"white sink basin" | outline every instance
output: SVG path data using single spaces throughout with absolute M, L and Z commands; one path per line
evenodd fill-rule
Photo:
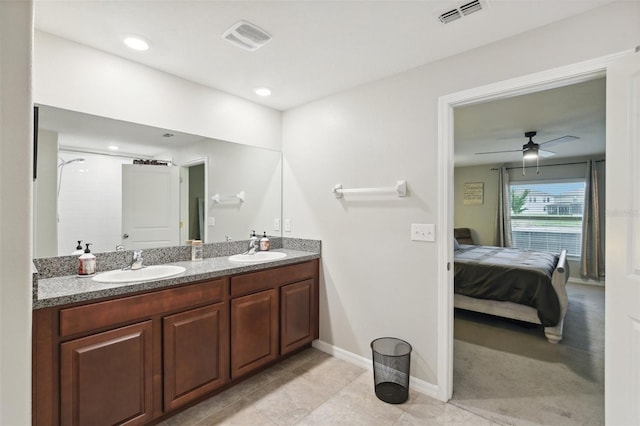
M 239 254 L 230 256 L 229 259 L 231 262 L 246 263 L 253 263 L 266 261 L 270 261 L 280 259 L 286 257 L 286 253 L 281 252 L 261 251 L 251 255 L 247 254 Z
M 118 283 L 151 280 L 165 278 L 185 272 L 185 268 L 181 266 L 171 265 L 152 265 L 136 270 L 114 270 L 101 273 L 92 278 L 94 281 L 106 283 Z

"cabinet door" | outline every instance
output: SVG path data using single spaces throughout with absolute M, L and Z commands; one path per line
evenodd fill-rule
M 60 360 L 61 394 L 61 425 L 106 425 L 121 424 L 132 425 L 144 423 L 151 419 L 153 407 L 152 366 L 152 321 L 148 321 L 77 339 L 61 344 Z
M 280 307 L 281 313 L 281 354 L 285 354 L 309 343 L 313 340 L 312 300 L 313 290 L 313 280 L 306 280 L 304 281 L 284 286 L 281 289 L 281 303 Z
M 231 378 L 236 378 L 272 361 L 278 357 L 278 304 L 277 289 L 271 289 L 231 300 Z
M 164 410 L 168 411 L 224 385 L 229 381 L 228 364 L 228 321 L 224 302 L 191 310 L 163 318 L 164 390 Z

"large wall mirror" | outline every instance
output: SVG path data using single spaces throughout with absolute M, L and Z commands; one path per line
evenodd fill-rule
M 34 186 L 34 254 L 36 258 L 68 255 L 74 252 L 79 241 L 90 243 L 93 252 L 113 251 L 121 244 L 128 250 L 179 245 L 190 239 L 199 239 L 208 243 L 247 239 L 251 230 L 273 236 L 282 236 L 278 225 L 281 219 L 282 159 L 281 152 L 90 115 L 39 104 L 37 175 Z

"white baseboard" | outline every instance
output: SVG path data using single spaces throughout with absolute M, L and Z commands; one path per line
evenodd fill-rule
M 586 279 L 574 277 L 570 277 L 567 282 L 569 283 L 576 284 L 580 284 L 598 286 L 603 287 L 605 286 L 605 282 L 604 280 L 598 281 L 591 279 Z
M 350 352 L 320 340 L 315 340 L 312 344 L 313 347 L 334 357 L 353 364 L 371 371 L 373 371 L 372 360 Z M 412 376 L 410 376 L 409 385 L 410 389 L 414 390 L 427 396 L 436 399 L 447 402 L 438 397 L 442 393 L 438 386 Z

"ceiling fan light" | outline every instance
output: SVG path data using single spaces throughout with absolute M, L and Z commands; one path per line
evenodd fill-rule
M 534 159 L 538 158 L 538 147 L 528 147 L 523 150 L 523 159 L 527 160 L 528 159 Z

